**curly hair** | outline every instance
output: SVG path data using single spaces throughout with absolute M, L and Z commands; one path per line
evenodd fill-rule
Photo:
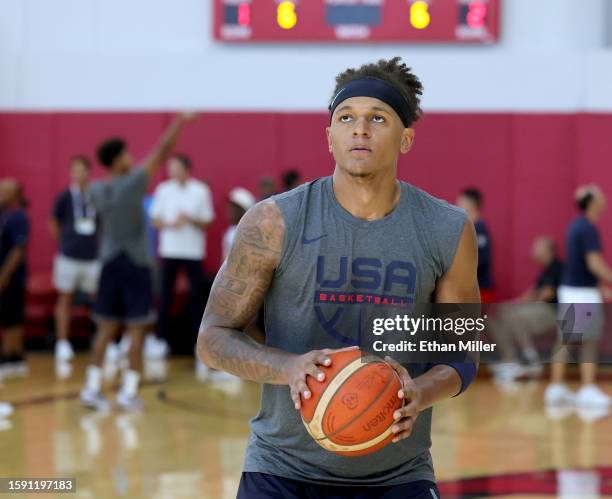
M 399 91 L 409 104 L 410 112 L 408 119 L 410 126 L 422 116 L 422 111 L 420 107 L 420 97 L 423 92 L 423 86 L 418 77 L 411 72 L 411 68 L 406 65 L 399 56 L 388 60 L 382 59 L 375 63 L 365 64 L 358 68 L 350 68 L 337 75 L 336 80 L 336 85 L 330 103 L 341 88 L 351 81 L 365 77 L 374 77 L 382 80 L 391 85 Z
M 122 154 L 126 150 L 127 146 L 126 142 L 121 137 L 112 137 L 101 143 L 98 147 L 96 153 L 98 160 L 105 168 L 109 169 L 116 158 Z

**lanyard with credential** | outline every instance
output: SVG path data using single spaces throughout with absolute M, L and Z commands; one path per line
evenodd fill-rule
M 96 229 L 96 211 L 86 193 L 70 189 L 73 207 L 74 225 L 75 232 L 80 235 L 91 235 L 95 233 Z

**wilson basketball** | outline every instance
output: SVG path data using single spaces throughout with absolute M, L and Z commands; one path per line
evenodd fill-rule
M 396 395 L 401 387 L 399 377 L 392 367 L 380 358 L 365 354 L 359 350 L 345 350 L 331 354 L 332 363 L 329 367 L 319 366 L 326 376 L 325 382 L 319 382 L 309 377 L 307 383 L 312 395 L 310 399 L 302 399 L 301 416 L 306 429 L 315 441 L 324 448 L 339 455 L 350 456 L 361 456 L 375 452 L 390 443 L 394 436 L 391 430 L 393 423 L 393 412 L 402 406 L 402 400 Z

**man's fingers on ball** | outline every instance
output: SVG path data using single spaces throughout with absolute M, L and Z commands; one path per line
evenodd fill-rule
M 395 411 L 393 415 L 394 421 L 398 421 L 404 418 L 412 418 L 416 417 L 417 413 L 417 407 L 415 403 L 411 403 Z
M 306 369 L 307 374 L 314 378 L 318 381 L 322 381 L 325 379 L 325 375 L 316 365 L 312 364 Z
M 403 412 L 406 417 L 415 417 L 418 413 L 418 405 L 416 401 L 412 401 L 404 407 L 402 408 L 404 412 Z
M 296 409 L 299 409 L 300 407 L 300 403 L 299 396 L 294 390 L 290 390 L 290 395 Z
M 296 409 L 300 409 L 301 407 L 301 403 L 299 399 L 299 397 L 293 399 L 294 405 L 294 406 Z
M 404 376 L 400 376 L 400 383 L 402 387 L 398 392 L 398 397 L 407 399 L 411 398 L 411 396 L 413 392 L 413 388 L 411 385 L 412 380 Z
M 412 431 L 412 424 L 411 423 L 406 427 L 404 428 L 400 428 L 399 430 L 395 435 L 392 441 L 395 443 L 399 441 L 409 437 L 411 435 Z
M 402 387 L 398 393 L 398 397 L 403 398 L 408 400 L 412 400 L 415 395 L 416 390 L 412 379 L 408 377 L 409 378 L 403 378 L 402 376 L 401 381 Z
M 409 437 L 410 437 L 411 433 L 412 433 L 412 429 L 409 429 L 411 430 L 401 432 L 401 433 L 396 434 L 396 435 L 391 442 L 396 443 L 400 441 Z
M 326 353 L 322 352 L 317 356 L 316 361 L 316 363 L 319 365 L 327 366 L 331 365 L 331 358 Z
M 413 421 L 410 417 L 410 419 L 406 419 L 400 422 L 396 422 L 394 423 L 392 428 L 392 432 L 398 434 L 405 431 L 411 430 L 413 425 Z
M 305 382 L 301 381 L 298 383 L 298 387 L 299 391 L 304 398 L 309 399 L 311 395 L 311 393 Z

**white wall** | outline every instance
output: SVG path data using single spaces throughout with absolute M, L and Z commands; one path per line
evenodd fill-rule
M 412 66 L 425 84 L 424 109 L 442 111 L 612 111 L 612 49 L 606 47 L 607 0 L 502 0 L 502 41 L 496 46 L 374 45 L 224 45 L 212 40 L 212 0 L 2 0 L 0 15 L 0 108 L 6 110 L 81 110 L 193 108 L 215 110 L 323 110 L 331 93 L 334 75 L 345 67 L 399 54 Z

